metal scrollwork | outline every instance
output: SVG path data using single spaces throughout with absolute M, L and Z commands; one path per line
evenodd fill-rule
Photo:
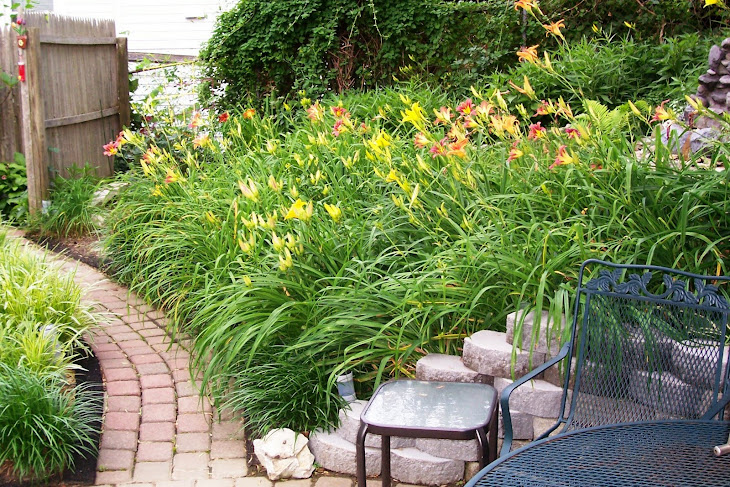
M 728 303 L 724 296 L 719 294 L 717 286 L 710 284 L 704 279 L 697 278 L 693 279 L 694 291 L 690 290 L 687 280 L 677 279 L 668 274 L 663 274 L 662 278 L 665 290 L 662 294 L 655 294 L 647 289 L 653 275 L 650 270 L 642 274 L 629 274 L 628 279 L 622 281 L 622 269 L 609 270 L 603 269 L 599 271 L 599 276 L 586 283 L 586 289 L 591 291 L 606 292 L 636 296 L 643 296 L 653 299 L 664 299 L 680 303 L 685 303 L 720 309 L 728 309 Z

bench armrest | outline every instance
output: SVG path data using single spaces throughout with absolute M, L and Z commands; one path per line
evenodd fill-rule
M 504 438 L 500 456 L 509 454 L 513 438 L 513 433 L 509 408 L 509 397 L 516 388 L 531 380 L 568 356 L 570 351 L 570 343 L 566 343 L 555 357 L 546 362 L 518 379 L 508 386 L 501 392 L 500 403 L 504 427 Z M 556 424 L 550 431 L 558 425 Z

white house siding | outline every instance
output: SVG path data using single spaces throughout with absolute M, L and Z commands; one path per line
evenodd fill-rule
M 203 42 L 209 38 L 218 14 L 236 4 L 235 0 L 129 0 L 123 1 L 101 0 L 53 0 L 53 11 L 57 14 L 85 17 L 110 18 L 115 20 L 118 34 L 128 37 L 128 47 L 130 52 L 139 52 L 184 55 L 197 55 Z

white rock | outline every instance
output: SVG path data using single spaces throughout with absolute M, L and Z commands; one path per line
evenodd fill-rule
M 288 428 L 273 430 L 262 439 L 254 440 L 254 451 L 260 463 L 266 469 L 269 480 L 277 480 L 283 478 L 309 478 L 313 472 L 314 457 L 307 446 L 308 440 L 304 435 L 298 434 Z

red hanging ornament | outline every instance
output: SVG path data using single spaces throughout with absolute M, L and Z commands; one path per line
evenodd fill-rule
M 18 79 L 21 83 L 26 81 L 26 77 L 25 62 L 21 60 L 21 61 L 18 62 Z

